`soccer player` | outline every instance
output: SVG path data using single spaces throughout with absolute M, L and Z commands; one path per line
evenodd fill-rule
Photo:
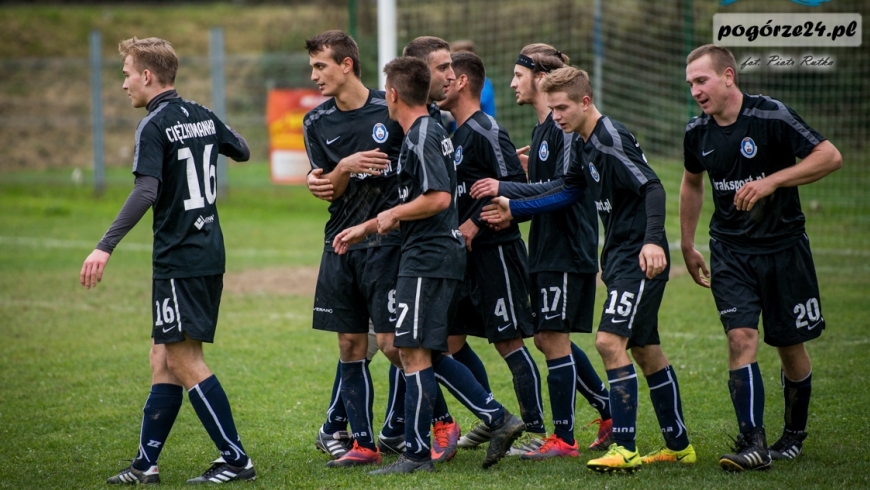
M 547 380 L 555 429 L 547 443 L 538 450 L 521 455 L 522 459 L 547 459 L 553 457 L 575 457 L 579 455 L 574 436 L 574 391 L 569 380 L 576 379 L 576 389 L 601 416 L 594 421 L 599 429 L 596 438 L 588 447 L 593 450 L 606 450 L 611 442 L 612 421 L 609 406 L 609 394 L 585 353 L 569 339 L 572 332 L 592 333 L 598 263 L 598 219 L 593 201 L 588 193 L 583 199 L 563 210 L 532 216 L 529 234 L 532 303 L 535 314 L 535 343 L 547 359 L 549 374 Z M 517 105 L 532 105 L 539 119 L 532 133 L 531 150 L 527 157 L 530 182 L 541 183 L 563 179 L 575 154 L 571 148 L 578 139 L 574 133 L 567 133 L 554 121 L 544 93 L 536 87 L 545 74 L 567 65 L 569 58 L 548 44 L 537 43 L 525 46 L 516 60 L 511 87 L 515 90 Z M 527 196 L 528 186 L 485 179 L 474 184 L 470 192 L 473 198 L 502 195 L 511 199 Z
M 734 454 L 723 454 L 719 464 L 728 471 L 761 470 L 769 468 L 773 459 L 795 459 L 800 455 L 805 438 L 812 379 L 811 362 L 804 343 L 820 336 L 825 326 L 813 260 L 805 230 L 797 186 L 813 182 L 842 167 L 842 159 L 838 149 L 809 126 L 789 107 L 772 97 L 745 94 L 738 88 L 736 63 L 731 51 L 711 44 L 697 48 L 687 56 L 686 80 L 693 96 L 705 114 L 692 119 L 687 126 L 684 141 L 684 172 L 680 196 L 681 247 L 687 268 L 697 284 L 711 289 L 728 339 L 730 377 L 728 385 L 740 432 Z M 763 421 L 764 386 L 757 360 L 759 313 L 764 320 L 764 342 L 776 348 L 781 361 L 781 379 L 785 405 L 783 435 L 768 449 Z M 703 172 L 709 173 L 715 208 L 710 224 L 710 271 L 693 243 L 703 201 Z
M 468 263 L 457 315 L 450 329 L 451 353 L 466 348 L 465 337 L 469 334 L 487 338 L 506 361 L 513 376 L 515 391 L 526 427 L 526 436 L 510 452 L 522 454 L 538 448 L 545 438 L 540 391 L 540 378 L 537 367 L 522 340 L 533 335 L 532 317 L 528 291 L 527 253 L 517 225 L 512 224 L 500 230 L 489 229 L 480 219 L 480 210 L 490 199 L 475 200 L 468 193 L 475 181 L 485 178 L 524 183 L 526 177 L 507 132 L 490 116 L 482 112 L 479 99 L 485 75 L 484 63 L 472 52 L 459 52 L 452 55 L 453 68 L 457 77 L 439 106 L 450 111 L 458 126 L 452 138 L 458 185 L 456 192 L 460 227 L 468 252 Z M 488 433 L 484 423 L 462 438 L 469 441 L 487 440 Z M 489 391 L 488 383 L 480 383 Z
M 521 434 L 524 424 L 492 398 L 461 363 L 439 353 L 447 352 L 447 329 L 452 313 L 455 289 L 465 270 L 465 253 L 461 233 L 456 229 L 457 215 L 453 194 L 456 183 L 452 144 L 444 129 L 428 113 L 426 105 L 430 74 L 425 62 L 416 58 L 405 56 L 388 63 L 384 70 L 387 76 L 387 99 L 391 117 L 400 123 L 406 134 L 398 164 L 400 205 L 379 214 L 376 218 L 343 231 L 336 236 L 333 245 L 337 253 L 343 253 L 352 245 L 375 233 L 384 234 L 401 227 L 402 249 L 396 297 L 399 317 L 396 324 L 395 345 L 400 349 L 407 389 L 405 400 L 405 451 L 395 463 L 375 471 L 371 474 L 406 473 L 431 470 L 433 466 L 429 431 L 437 392 L 436 373 L 441 382 L 482 420 L 486 420 L 493 432 L 493 438 L 483 462 L 484 469 L 491 466 L 504 456 L 513 441 Z
M 495 117 L 496 113 L 495 96 L 493 84 L 488 77 L 484 77 L 483 85 L 480 96 L 480 102 L 481 110 L 486 114 Z M 476 54 L 476 47 L 474 42 L 470 40 L 464 39 L 454 41 L 450 43 L 450 49 L 451 53 L 468 52 Z
M 650 396 L 667 446 L 644 457 L 643 464 L 664 461 L 692 463 L 697 459 L 689 440 L 683 418 L 676 375 L 660 346 L 657 316 L 669 271 L 667 239 L 664 232 L 665 196 L 661 183 L 647 163 L 638 143 L 622 124 L 600 114 L 592 99 L 592 89 L 586 72 L 573 67 L 563 67 L 545 76 L 538 87 L 546 94 L 548 107 L 553 111 L 553 119 L 565 131 L 578 133 L 583 140 L 578 156 L 561 182 L 530 185 L 549 192 L 533 198 L 517 199 L 495 198 L 482 215 L 488 221 L 496 223 L 519 217 L 560 209 L 580 198 L 584 192 L 590 192 L 605 228 L 605 241 L 601 257 L 602 278 L 608 290 L 596 338 L 596 347 L 604 362 L 610 386 L 613 442 L 605 456 L 587 461 L 587 468 L 599 472 L 636 471 L 642 462 L 635 443 L 638 388 L 637 373 L 625 349 L 630 349 L 650 387 Z
M 326 225 L 324 247 L 315 294 L 313 325 L 315 329 L 337 332 L 340 355 L 340 380 L 333 390 L 333 407 L 343 405 L 352 431 L 353 446 L 341 456 L 340 420 L 335 412 L 329 412 L 329 420 L 318 432 L 317 445 L 338 458 L 326 463 L 330 468 L 380 463 L 381 455 L 371 427 L 373 396 L 373 386 L 368 368 L 369 322 L 370 317 L 381 349 L 391 362 L 401 363 L 392 341 L 396 310 L 394 305 L 395 281 L 398 269 L 400 238 L 398 232 L 371 238 L 354 245 L 346 254 L 338 255 L 332 245 L 335 235 L 343 229 L 367 220 L 397 203 L 395 162 L 403 136 L 402 127 L 390 120 L 383 92 L 367 89 L 361 81 L 358 46 L 351 37 L 340 31 L 326 31 L 306 41 L 312 73 L 311 77 L 323 94 L 331 98 L 305 115 L 303 125 L 304 140 L 312 169 L 332 186 L 330 217 Z
M 229 481 L 257 479 L 255 469 L 239 438 L 228 399 L 219 381 L 204 362 L 202 344 L 214 339 L 225 269 L 225 250 L 216 204 L 216 166 L 218 153 L 246 162 L 251 155 L 245 139 L 217 118 L 209 109 L 181 98 L 173 87 L 179 61 L 170 43 L 162 39 L 133 37 L 118 44 L 125 78 L 123 87 L 135 108 L 145 108 L 149 112 L 136 129 L 133 169 L 135 186 L 114 222 L 84 263 L 80 275 L 80 284 L 89 289 L 99 283 L 114 248 L 151 207 L 153 211 L 153 277 L 152 286 L 153 320 L 150 359 L 152 374 L 151 392 L 144 406 L 138 453 L 131 465 L 106 481 L 111 484 L 159 483 L 158 458 L 181 407 L 185 388 L 198 417 L 220 452 L 220 457 L 201 476 L 190 479 L 187 483 L 221 483 Z

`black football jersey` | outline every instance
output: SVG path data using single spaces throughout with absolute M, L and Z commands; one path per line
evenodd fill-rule
M 331 252 L 334 237 L 343 230 L 373 218 L 380 212 L 393 207 L 398 203 L 396 188 L 396 163 L 404 134 L 401 126 L 390 119 L 383 91 L 370 90 L 369 99 L 361 108 L 349 111 L 339 110 L 333 97 L 309 112 L 303 118 L 303 135 L 305 145 L 312 168 L 322 168 L 325 175 L 331 173 L 343 158 L 358 152 L 378 149 L 387 154 L 392 163 L 383 175 L 352 174 L 345 192 L 338 198 L 331 202 L 329 207 L 330 217 L 326 224 L 324 249 Z M 401 239 L 397 231 L 384 236 L 375 234 L 349 248 L 358 249 L 384 245 L 399 245 Z
M 563 210 L 532 216 L 529 232 L 529 268 L 532 273 L 548 271 L 578 273 L 598 273 L 598 219 L 594 202 L 588 191 L 580 201 Z M 528 163 L 530 183 L 542 183 L 563 178 L 577 153 L 582 142 L 578 135 L 564 132 L 553 120 L 551 113 L 544 122 L 536 125 L 533 131 Z
M 738 211 L 733 203 L 735 194 L 743 185 L 794 165 L 797 158 L 805 158 L 824 138 L 808 125 L 790 108 L 771 97 L 744 94 L 740 114 L 734 123 L 725 127 L 719 126 L 713 118 L 705 114 L 692 119 L 687 126 L 684 141 L 684 167 L 695 174 L 707 171 L 711 182 L 715 209 L 710 224 L 710 237 L 746 253 L 772 253 L 791 247 L 805 231 L 805 218 L 802 211 L 797 187 L 782 187 L 756 203 L 750 211 Z
M 161 102 L 141 120 L 136 130 L 133 169 L 134 174 L 157 178 L 160 182 L 157 198 L 153 206 L 153 279 L 163 279 L 193 277 L 221 274 L 225 272 L 225 251 L 216 202 L 217 186 L 216 167 L 219 153 L 237 159 L 246 154 L 236 135 L 211 111 L 194 102 L 172 96 Z
M 572 187 L 588 186 L 587 191 L 591 196 L 601 219 L 605 230 L 605 239 L 601 257 L 602 279 L 607 285 L 616 279 L 640 279 L 646 276 L 639 266 L 639 254 L 644 243 L 647 222 L 645 201 L 640 190 L 646 183 L 660 180 L 649 166 L 637 140 L 622 124 L 602 115 L 589 138 L 579 146 L 580 155 L 571 166 L 565 178 L 565 183 Z M 667 238 L 664 231 L 659 245 L 663 248 L 668 260 L 668 267 L 653 280 L 668 280 L 670 260 Z
M 452 138 L 457 179 L 456 196 L 460 225 L 471 218 L 481 229 L 471 245 L 491 245 L 507 243 L 521 238 L 518 224 L 512 223 L 509 227 L 499 231 L 494 231 L 480 222 L 480 213 L 483 207 L 490 202 L 492 198 L 473 199 L 468 192 L 476 181 L 486 178 L 493 178 L 501 181 L 526 182 L 525 174 L 507 131 L 497 123 L 495 119 L 481 111 L 477 111 L 456 130 Z
M 448 208 L 429 218 L 402 222 L 400 227 L 402 238 L 402 254 L 399 271 L 399 277 L 429 277 L 461 280 L 464 276 L 466 256 L 464 240 L 458 229 L 458 217 L 455 200 L 456 178 L 452 143 L 444 128 L 434 119 L 424 115 L 416 120 L 405 137 L 398 162 L 398 198 L 403 203 L 410 202 L 428 191 L 445 191 L 453 197 Z

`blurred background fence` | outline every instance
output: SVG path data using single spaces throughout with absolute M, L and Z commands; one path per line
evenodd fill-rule
M 22 5 L 0 6 L 0 164 L 0 180 L 6 171 L 59 167 L 90 169 L 94 158 L 91 131 L 90 73 L 88 67 L 88 31 L 102 31 L 102 90 L 106 163 L 110 166 L 128 167 L 132 157 L 133 129 L 144 113 L 131 109 L 121 87 L 120 61 L 115 48 L 117 41 L 135 35 L 164 37 L 173 41 L 182 60 L 177 83 L 181 95 L 212 107 L 208 44 L 209 27 L 222 26 L 226 39 L 225 68 L 226 120 L 248 138 L 255 160 L 266 161 L 268 144 L 265 122 L 266 97 L 269 87 L 311 87 L 303 39 L 329 28 L 349 29 L 361 45 L 364 82 L 373 87 L 377 82 L 377 50 L 376 0 L 279 1 L 177 6 L 162 2 L 154 6 L 102 3 L 63 7 Z M 870 5 L 864 0 L 832 0 L 812 10 L 787 0 L 742 0 L 725 7 L 716 0 L 601 0 L 600 43 L 596 44 L 595 0 L 397 0 L 398 43 L 400 47 L 418 35 L 434 35 L 450 40 L 473 39 L 496 89 L 497 118 L 509 131 L 518 147 L 527 144 L 536 119 L 531 108 L 516 106 L 509 84 L 517 53 L 526 44 L 543 41 L 556 47 L 602 82 L 595 95 L 604 113 L 622 122 L 635 134 L 647 155 L 666 165 L 679 165 L 684 127 L 690 116 L 700 113 L 689 95 L 684 79 L 685 56 L 692 48 L 712 41 L 712 18 L 715 13 L 748 12 L 853 12 L 868 16 Z M 837 236 L 831 243 L 850 250 L 870 250 L 870 159 L 866 155 L 870 126 L 870 57 L 868 24 L 863 22 L 861 48 L 732 48 L 738 61 L 772 54 L 799 59 L 806 54 L 834 59 L 834 67 L 812 69 L 759 67 L 739 71 L 741 89 L 750 93 L 763 93 L 783 100 L 840 149 L 846 162 L 839 178 L 815 184 L 810 193 L 819 208 L 838 217 L 821 234 Z M 604 61 L 596 74 L 595 53 Z

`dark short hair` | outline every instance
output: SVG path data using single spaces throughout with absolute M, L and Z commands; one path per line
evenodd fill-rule
M 135 67 L 140 73 L 147 69 L 153 73 L 158 83 L 164 86 L 170 86 L 174 84 L 178 68 L 178 58 L 171 44 L 166 40 L 154 37 L 139 39 L 134 37 L 120 42 L 118 47 L 122 60 L 130 56 Z
M 432 36 L 420 36 L 408 43 L 403 50 L 403 56 L 408 56 L 417 58 L 427 62 L 430 54 L 436 51 L 443 50 L 450 51 L 450 45 L 444 40 L 440 38 Z
M 333 59 L 338 65 L 345 59 L 350 58 L 352 62 L 353 72 L 357 78 L 361 78 L 360 58 L 358 45 L 352 37 L 340 30 L 329 30 L 305 40 L 305 45 L 309 55 L 313 55 L 321 52 L 327 48 L 331 49 L 333 54 Z
M 471 94 L 477 98 L 480 97 L 483 87 L 486 74 L 484 65 L 481 59 L 474 53 L 465 51 L 462 51 L 451 54 L 452 65 L 457 78 L 464 74 L 467 77 Z
M 686 63 L 687 65 L 704 56 L 709 55 L 711 59 L 714 71 L 718 74 L 723 74 L 727 68 L 731 68 L 734 74 L 734 83 L 737 84 L 737 66 L 736 61 L 733 55 L 727 48 L 713 44 L 706 44 L 695 49 L 687 56 Z
M 429 99 L 429 93 L 431 74 L 427 63 L 417 57 L 403 56 L 393 60 L 386 65 L 383 70 L 386 75 L 386 84 L 388 88 L 395 89 L 400 99 L 410 106 L 425 106 Z

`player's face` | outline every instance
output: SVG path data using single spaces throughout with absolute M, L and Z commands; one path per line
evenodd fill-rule
M 391 120 L 398 121 L 397 106 L 397 100 L 395 100 L 397 97 L 395 90 L 391 86 L 388 79 L 385 84 L 386 100 L 388 109 L 388 113 Z
M 707 115 L 721 114 L 725 109 L 727 104 L 729 87 L 733 83 L 728 69 L 722 74 L 717 74 L 713 66 L 712 59 L 708 54 L 691 62 L 686 69 L 686 80 L 692 96 Z
M 533 72 L 529 68 L 519 65 L 515 65 L 514 72 L 514 76 L 511 82 L 510 87 L 516 92 L 516 101 L 518 105 L 531 104 L 533 103 L 538 93 L 535 78 Z
M 552 111 L 553 120 L 558 124 L 563 131 L 571 133 L 579 131 L 586 121 L 586 111 L 583 110 L 583 104 L 571 100 L 566 92 L 555 92 L 546 94 L 547 105 Z
M 446 93 L 450 85 L 455 79 L 455 74 L 453 70 L 451 56 L 448 50 L 439 50 L 430 53 L 428 60 L 431 76 L 430 91 L 429 95 L 430 101 L 443 101 L 446 97 Z
M 145 78 L 144 73 L 140 73 L 135 66 L 132 56 L 128 55 L 125 59 L 122 71 L 125 77 L 122 87 L 126 92 L 131 101 L 133 108 L 139 108 L 147 106 L 148 98 L 145 89 Z
M 341 90 L 348 75 L 348 69 L 352 77 L 352 66 L 349 66 L 349 61 L 343 64 L 339 64 L 334 61 L 332 49 L 327 47 L 317 53 L 309 55 L 309 65 L 312 67 L 311 80 L 316 83 L 320 90 L 322 95 L 328 97 L 337 95 Z
M 467 79 L 460 76 L 449 85 L 445 92 L 445 98 L 437 104 L 443 110 L 450 111 L 458 106 L 459 102 L 459 85 L 461 80 L 466 80 L 467 84 Z

